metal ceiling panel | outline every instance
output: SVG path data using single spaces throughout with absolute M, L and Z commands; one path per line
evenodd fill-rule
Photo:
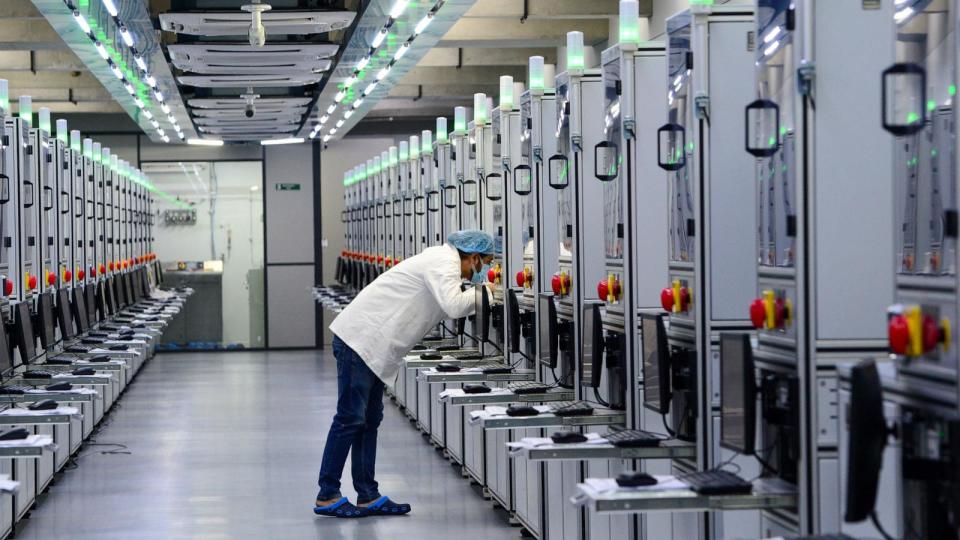
M 261 48 L 255 48 L 247 44 L 191 44 L 189 45 L 168 45 L 168 51 L 172 62 L 176 68 L 185 71 L 204 74 L 281 74 L 296 72 L 321 72 L 329 70 L 331 62 L 328 58 L 336 54 L 339 46 L 326 44 L 299 44 L 267 45 Z
M 218 98 L 196 98 L 188 100 L 187 104 L 192 108 L 197 109 L 243 109 L 246 105 L 245 101 L 240 98 Z M 305 107 L 310 104 L 311 99 L 307 97 L 284 97 L 282 98 L 261 98 L 257 99 L 257 106 L 270 107 Z
M 237 108 L 230 109 L 194 109 L 190 112 L 197 118 L 246 118 L 245 110 Z M 274 116 L 295 116 L 302 117 L 306 110 L 305 107 L 282 108 L 272 107 L 263 107 L 258 104 L 255 111 L 257 116 L 269 117 Z
M 287 124 L 299 124 L 302 116 L 292 115 L 258 115 L 252 118 L 227 118 L 207 117 L 195 118 L 196 125 L 201 126 L 247 127 L 248 128 L 260 126 L 280 125 Z
M 202 36 L 246 36 L 250 24 L 251 14 L 238 11 L 230 12 L 209 12 L 165 13 L 159 15 L 161 30 L 182 34 Z M 262 21 L 269 39 L 271 35 L 282 34 L 304 35 L 309 34 L 319 34 L 348 27 L 356 17 L 356 13 L 351 11 L 312 11 L 311 12 L 272 10 L 262 13 Z
M 208 88 L 235 88 L 251 87 L 255 88 L 270 87 L 291 87 L 304 86 L 318 83 L 322 78 L 320 74 L 306 74 L 294 72 L 287 74 L 265 75 L 188 75 L 180 76 L 176 79 L 183 85 Z
M 276 125 L 274 126 L 259 126 L 252 130 L 251 128 L 245 127 L 204 126 L 199 126 L 198 129 L 204 133 L 217 134 L 232 134 L 239 135 L 248 134 L 252 132 L 276 134 L 283 133 L 291 133 L 296 129 L 296 125 Z

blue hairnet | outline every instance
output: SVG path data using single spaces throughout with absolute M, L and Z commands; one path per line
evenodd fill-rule
M 465 253 L 477 253 L 487 255 L 491 255 L 495 253 L 495 247 L 494 238 L 489 234 L 480 230 L 462 230 L 448 234 L 447 241 L 456 248 Z

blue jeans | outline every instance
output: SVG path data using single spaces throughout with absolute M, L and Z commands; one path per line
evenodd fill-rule
M 383 417 L 383 400 L 384 384 L 369 368 L 360 356 L 335 335 L 332 345 L 338 372 L 338 396 L 337 409 L 326 440 L 318 482 L 320 489 L 316 499 L 323 501 L 342 497 L 340 480 L 348 453 L 351 453 L 351 470 L 354 487 L 358 495 L 358 503 L 366 503 L 379 498 L 378 484 L 374 478 L 376 457 L 377 431 Z

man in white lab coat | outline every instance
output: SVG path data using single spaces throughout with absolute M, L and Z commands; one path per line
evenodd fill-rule
M 379 493 L 374 474 L 376 455 L 377 430 L 383 416 L 383 392 L 386 384 L 393 385 L 400 369 L 402 359 L 425 334 L 442 320 L 461 318 L 474 313 L 475 294 L 472 288 L 462 289 L 464 279 L 482 284 L 485 267 L 491 263 L 495 250 L 494 237 L 482 231 L 468 230 L 451 233 L 444 245 L 425 249 L 421 254 L 405 259 L 364 288 L 329 326 L 335 337 L 332 344 L 338 372 L 338 405 L 327 438 L 320 472 L 315 514 L 336 517 L 362 517 L 370 515 L 400 515 L 410 512 L 410 505 L 396 503 Z M 340 493 L 340 479 L 347 456 L 352 448 L 352 481 L 358 494 L 357 506 L 352 504 Z

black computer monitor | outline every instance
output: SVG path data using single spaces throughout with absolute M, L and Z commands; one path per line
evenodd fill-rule
M 517 293 L 516 289 L 507 289 L 507 307 L 509 319 L 508 340 L 510 353 L 521 353 L 521 318 Z
M 556 308 L 553 294 L 547 293 L 541 293 L 538 299 L 539 314 L 538 329 L 540 345 L 539 346 L 539 362 L 544 365 L 552 369 L 557 367 L 558 361 L 558 341 L 559 337 Z
M 756 383 L 752 348 L 749 335 L 745 333 L 723 333 L 720 340 L 720 370 L 721 374 L 720 397 L 721 405 L 720 446 L 745 455 L 752 455 L 755 449 Z
M 670 356 L 667 341 L 667 337 L 662 315 L 642 313 L 641 318 L 642 342 L 642 362 L 644 397 L 644 407 L 662 414 L 669 412 L 671 396 L 670 369 Z
M 583 352 L 590 351 L 589 355 L 581 353 L 580 372 L 580 382 L 581 386 L 598 389 L 600 385 L 603 367 L 604 345 L 602 323 L 601 304 L 594 304 L 584 311 L 584 327 L 589 330 L 589 334 L 584 336 L 589 338 L 589 343 L 584 343 Z
M 74 289 L 74 296 L 72 305 L 73 311 L 73 317 L 76 324 L 77 333 L 85 333 L 89 328 L 92 320 L 89 316 L 88 308 L 86 302 L 86 291 L 91 289 L 94 285 L 87 285 L 85 288 L 86 290 Z
M 133 287 L 131 280 L 131 275 L 128 273 L 122 275 L 122 283 L 125 293 L 127 304 L 130 305 L 134 304 L 136 302 Z
M 14 367 L 12 351 L 8 341 L 6 325 L 5 325 L 0 322 L 0 376 L 6 377 L 12 374 L 12 371 Z
M 106 312 L 101 316 L 104 318 L 117 312 L 119 308 L 118 300 L 115 294 L 113 283 L 114 283 L 113 278 L 107 278 L 101 285 L 105 298 Z
M 118 311 L 124 308 L 126 304 L 121 283 L 121 280 L 111 276 L 108 280 L 109 293 L 113 295 L 112 305 L 113 307 L 113 311 Z
M 40 294 L 37 299 L 37 320 L 42 347 L 46 349 L 50 348 L 57 342 L 54 317 L 53 294 L 45 292 Z
M 89 284 L 84 286 L 82 291 L 79 292 L 84 296 L 84 303 L 86 315 L 84 320 L 88 327 L 93 325 L 97 321 L 96 284 Z
M 27 363 L 33 360 L 36 356 L 36 336 L 33 329 L 30 307 L 28 301 L 22 301 L 15 306 L 14 311 L 14 324 L 15 342 L 20 354 L 21 362 Z
M 861 362 L 852 369 L 850 400 L 847 425 L 849 434 L 845 522 L 860 522 L 870 516 L 874 509 L 877 494 L 883 454 L 888 434 L 883 408 L 882 387 L 876 365 L 873 360 L 868 359 Z
M 163 271 L 159 260 L 155 260 L 154 263 L 156 277 L 156 281 L 158 288 L 162 284 L 164 280 Z
M 57 291 L 57 318 L 62 338 L 65 340 L 75 337 L 76 332 L 72 309 L 69 297 L 69 289 L 62 288 Z
M 490 308 L 486 285 L 479 284 L 475 286 L 475 309 L 474 330 L 476 333 L 475 338 L 482 342 L 486 342 L 489 338 Z

